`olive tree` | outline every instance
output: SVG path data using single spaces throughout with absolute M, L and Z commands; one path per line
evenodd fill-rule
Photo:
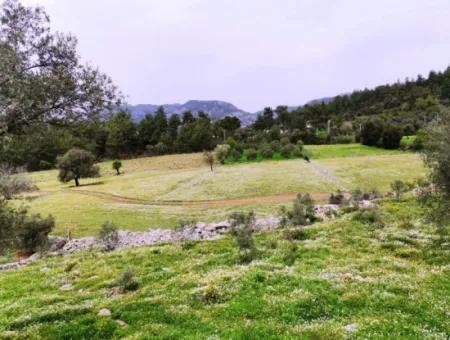
M 73 148 L 68 151 L 65 155 L 61 157 L 58 161 L 59 174 L 58 177 L 61 182 L 68 182 L 74 180 L 76 186 L 79 186 L 79 179 L 82 178 L 96 177 L 99 176 L 99 168 L 95 164 L 95 159 L 94 155 L 90 152 L 77 148 Z
M 50 18 L 41 7 L 26 7 L 16 0 L 5 0 L 0 7 L 0 137 L 10 134 L 17 135 L 26 134 L 31 127 L 43 123 L 55 125 L 67 124 L 82 119 L 96 118 L 117 106 L 120 95 L 110 78 L 95 68 L 81 63 L 77 50 L 77 39 L 69 34 L 55 33 L 50 30 Z

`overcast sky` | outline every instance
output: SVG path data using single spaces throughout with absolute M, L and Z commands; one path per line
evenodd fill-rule
M 113 78 L 131 104 L 145 103 L 160 104 L 182 102 L 191 99 L 213 99 L 229 101 L 244 110 L 255 111 L 267 106 L 285 105 L 298 105 L 315 98 L 334 95 L 422 74 L 426 76 L 431 69 L 442 70 L 450 65 L 450 0 L 187 0 L 23 0 L 27 4 L 42 4 L 51 16 L 53 29 L 72 33 L 79 38 L 79 51 L 84 60 L 98 66 Z

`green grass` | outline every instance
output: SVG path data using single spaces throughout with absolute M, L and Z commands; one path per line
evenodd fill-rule
M 381 230 L 359 222 L 348 215 L 332 223 L 318 224 L 305 228 L 307 240 L 295 241 L 298 247 L 295 263 L 291 266 L 285 265 L 284 258 L 289 245 L 280 232 L 257 234 L 258 259 L 248 265 L 238 265 L 235 242 L 228 236 L 221 240 L 192 243 L 180 243 L 125 250 L 109 253 L 87 252 L 65 257 L 56 257 L 38 261 L 20 270 L 0 273 L 0 338 L 59 339 L 159 338 L 164 339 L 184 338 L 189 339 L 291 339 L 295 338 L 332 339 L 354 338 L 369 339 L 447 339 L 450 335 L 450 320 L 447 315 L 450 302 L 450 270 L 448 266 L 449 251 L 443 247 L 433 247 L 433 230 L 422 223 L 423 212 L 412 199 L 401 202 L 385 201 L 381 209 L 387 226 Z M 132 268 L 140 285 L 138 291 L 122 294 L 110 286 L 125 268 Z M 101 317 L 96 314 L 103 308 L 111 309 L 112 317 Z M 344 329 L 348 324 L 357 324 L 357 331 L 350 333 Z M 413 229 L 404 229 L 403 219 L 409 219 Z M 74 285 L 72 290 L 64 291 L 59 288 L 68 283 Z M 115 323 L 119 319 L 129 324 L 123 329 Z M 66 269 L 76 264 L 70 272 Z
M 311 159 L 343 158 L 351 157 L 372 156 L 397 155 L 405 152 L 398 150 L 388 150 L 380 148 L 368 146 L 360 144 L 339 144 L 337 145 L 314 145 L 306 146 L 306 150 L 311 153 Z
M 136 159 L 123 162 L 123 174 L 117 177 L 109 162 L 100 164 L 102 177 L 93 179 L 81 179 L 82 186 L 76 189 L 72 183 L 62 184 L 57 182 L 57 170 L 32 173 L 31 177 L 41 190 L 14 203 L 28 205 L 32 213 L 51 214 L 56 218 L 56 234 L 65 235 L 70 229 L 75 237 L 97 234 L 101 224 L 106 220 L 111 220 L 124 229 L 135 230 L 145 230 L 151 228 L 176 227 L 181 219 L 196 219 L 200 221 L 221 221 L 233 208 L 255 209 L 258 214 L 276 214 L 280 202 L 277 198 L 267 201 L 258 201 L 259 197 L 293 194 L 300 192 L 327 193 L 340 189 L 351 190 L 358 187 L 369 190 L 375 188 L 381 191 L 390 191 L 390 183 L 397 179 L 408 181 L 424 176 L 425 170 L 419 156 L 413 153 L 395 152 L 355 145 L 308 146 L 317 159 L 309 163 L 299 159 L 217 166 L 212 173 L 202 159 L 202 154 L 177 155 Z M 181 203 L 188 201 L 199 201 L 215 200 L 226 201 L 213 206 L 205 205 L 189 206 Z M 242 200 L 232 203 L 227 200 Z M 170 201 L 170 205 L 162 201 Z

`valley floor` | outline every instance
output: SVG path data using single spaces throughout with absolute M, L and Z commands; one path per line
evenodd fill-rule
M 140 231 L 152 228 L 173 228 L 179 225 L 180 220 L 193 220 L 209 222 L 224 220 L 231 212 L 237 209 L 244 211 L 254 210 L 259 217 L 277 213 L 279 206 L 290 201 L 300 192 L 310 192 L 318 202 L 326 201 L 329 193 L 340 189 L 346 191 L 358 188 L 370 190 L 388 191 L 391 182 L 398 179 L 409 181 L 422 177 L 425 173 L 420 156 L 399 151 L 390 151 L 353 144 L 343 145 L 307 146 L 312 155 L 312 163 L 301 160 L 269 161 L 264 162 L 217 166 L 213 172 L 203 163 L 202 154 L 175 155 L 145 158 L 124 161 L 123 174 L 117 177 L 109 162 L 100 164 L 102 177 L 82 180 L 82 187 L 74 188 L 72 183 L 62 184 L 57 181 L 56 170 L 33 173 L 32 178 L 41 190 L 15 203 L 28 205 L 32 212 L 53 215 L 56 220 L 56 235 L 66 235 L 70 232 L 73 237 L 96 235 L 102 223 L 107 220 L 114 222 L 122 229 Z

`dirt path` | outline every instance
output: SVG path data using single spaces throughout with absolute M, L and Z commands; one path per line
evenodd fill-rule
M 112 202 L 126 204 L 133 204 L 157 206 L 175 206 L 198 207 L 220 207 L 229 206 L 252 205 L 277 203 L 290 202 L 296 197 L 297 193 L 289 193 L 265 196 L 260 196 L 245 198 L 228 199 L 206 200 L 198 200 L 194 201 L 182 200 L 147 200 L 123 196 L 101 192 L 86 190 L 81 190 L 80 189 L 71 191 L 83 195 L 92 196 L 107 200 Z M 311 193 L 312 197 L 317 201 L 322 202 L 326 201 L 329 197 L 329 193 Z
M 328 169 L 316 162 L 312 161 L 311 162 L 310 164 L 312 168 L 318 175 L 335 184 L 342 184 L 343 181 L 334 174 Z

